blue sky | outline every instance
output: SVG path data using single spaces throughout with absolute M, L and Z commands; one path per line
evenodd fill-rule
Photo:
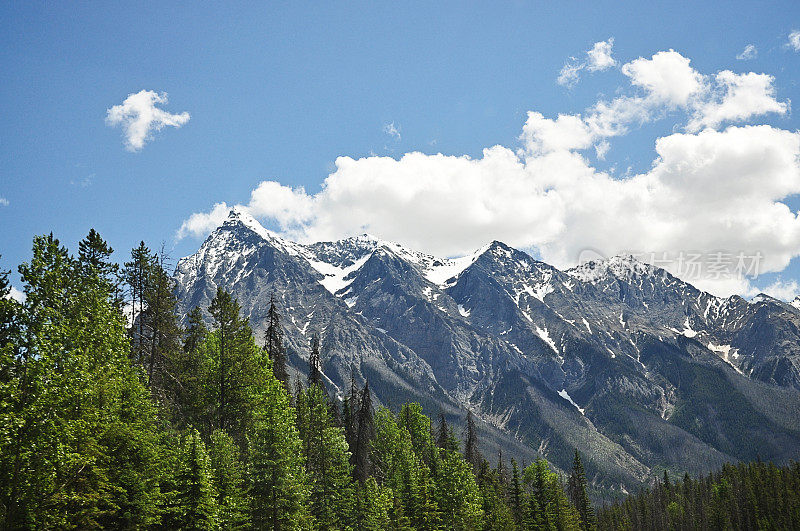
M 710 79 L 720 71 L 767 73 L 775 102 L 788 104 L 784 112 L 767 112 L 714 125 L 719 132 L 729 125 L 764 124 L 774 130 L 796 133 L 799 122 L 788 101 L 800 102 L 800 54 L 791 47 L 788 36 L 800 27 L 800 5 L 796 2 L 676 2 L 645 6 L 643 2 L 563 2 L 547 4 L 520 1 L 504 3 L 425 2 L 257 3 L 214 4 L 140 3 L 43 4 L 34 2 L 2 3 L 0 11 L 0 198 L 0 254 L 0 268 L 11 269 L 28 258 L 32 236 L 52 231 L 71 248 L 94 226 L 117 250 L 120 261 L 140 239 L 157 248 L 163 240 L 175 259 L 195 251 L 203 232 L 176 240 L 176 232 L 192 214 L 209 213 L 215 203 L 246 204 L 261 181 L 273 181 L 306 194 L 273 217 L 269 208 L 260 210 L 264 224 L 293 236 L 344 236 L 360 225 L 433 252 L 453 254 L 490 235 L 533 250 L 562 266 L 579 245 L 593 246 L 592 236 L 567 248 L 554 248 L 560 229 L 552 228 L 552 236 L 527 239 L 521 235 L 548 231 L 534 217 L 526 227 L 509 227 L 505 217 L 476 231 L 455 225 L 431 240 L 400 223 L 351 220 L 346 223 L 308 221 L 356 208 L 319 196 L 324 180 L 339 168 L 342 180 L 359 181 L 336 164 L 337 157 L 398 159 L 410 152 L 487 160 L 482 150 L 499 144 L 511 152 L 530 148 L 520 136 L 532 110 L 552 120 L 559 114 L 584 114 L 598 102 L 642 93 L 622 72 L 626 63 L 672 49 L 691 61 L 691 67 Z M 604 160 L 590 148 L 580 152 L 594 170 L 619 179 L 649 171 L 656 156 L 655 139 L 684 132 L 695 108 L 657 110 L 658 117 L 626 125 L 626 133 L 592 139 L 610 144 Z M 158 108 L 192 116 L 181 128 L 167 126 L 135 153 L 125 149 L 122 128 L 106 125 L 107 110 L 142 90 L 168 93 L 169 101 Z M 566 62 L 585 63 L 587 49 L 613 37 L 613 68 L 580 71 L 580 81 L 570 88 L 556 82 Z M 796 257 L 787 267 L 787 256 L 800 253 L 793 238 L 781 234 L 771 253 L 773 272 L 759 279 L 758 286 L 800 278 Z M 457 161 L 428 159 L 387 170 L 401 180 L 416 168 L 432 181 L 438 170 L 460 172 Z M 795 182 L 775 193 L 795 212 L 799 206 Z M 593 218 L 565 216 L 567 233 L 579 233 Z M 753 251 L 752 245 L 720 235 L 720 248 Z M 620 237 L 622 249 L 647 239 L 646 234 Z M 476 233 L 475 239 L 453 238 L 454 246 L 440 241 L 460 231 Z M 775 231 L 794 234 L 795 224 L 785 220 L 774 224 Z M 755 58 L 737 60 L 747 45 L 756 47 Z M 713 230 L 708 240 L 691 245 L 716 250 Z M 565 183 L 538 183 L 544 191 L 564 189 Z M 382 171 L 366 162 L 357 171 Z M 767 213 L 753 223 L 771 222 Z M 313 209 L 286 216 L 286 210 Z M 717 186 L 703 188 L 712 197 Z M 424 211 L 419 219 L 437 219 Z M 663 250 L 679 250 L 667 241 Z M 392 123 L 399 134 L 386 133 Z

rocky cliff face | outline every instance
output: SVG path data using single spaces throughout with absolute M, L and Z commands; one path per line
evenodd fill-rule
M 625 256 L 560 271 L 498 241 L 460 259 L 440 259 L 367 236 L 303 246 L 277 237 L 245 213 L 235 210 L 194 255 L 180 260 L 174 275 L 182 311 L 207 306 L 219 285 L 235 295 L 257 334 L 263 333 L 271 293 L 277 294 L 294 374 L 304 373 L 312 332 L 321 334 L 325 374 L 334 393 L 346 389 L 352 372 L 360 383 L 368 379 L 379 403 L 391 407 L 410 400 L 419 401 L 431 416 L 443 412 L 455 423 L 470 408 L 482 422 L 484 452 L 492 458 L 499 447 L 525 461 L 542 454 L 558 467 L 568 468 L 574 447 L 586 456 L 588 474 L 597 487 L 629 490 L 669 469 L 677 473 L 707 471 L 727 461 L 756 458 L 784 460 L 800 456 L 800 309 L 763 295 L 749 302 L 737 297 L 725 299 L 706 294 L 660 269 Z

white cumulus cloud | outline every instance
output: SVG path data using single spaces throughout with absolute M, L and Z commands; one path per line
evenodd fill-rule
M 10 203 L 6 198 L 2 197 L 0 197 L 0 206 L 8 206 Z
M 157 103 L 163 105 L 168 103 L 168 96 L 166 92 L 158 93 L 148 90 L 143 90 L 134 94 L 129 94 L 122 104 L 113 106 L 107 110 L 106 124 L 113 127 L 121 126 L 123 130 L 124 142 L 127 150 L 133 152 L 140 151 L 148 141 L 152 139 L 153 133 L 162 129 L 167 126 L 179 128 L 189 121 L 190 117 L 188 112 L 173 114 L 157 107 Z
M 610 101 L 600 101 L 581 114 L 561 114 L 552 119 L 536 111 L 529 112 L 520 137 L 521 147 L 488 146 L 479 158 L 412 152 L 398 157 L 339 157 L 319 192 L 311 193 L 272 181 L 260 182 L 244 207 L 255 216 L 274 223 L 285 236 L 301 241 L 330 240 L 366 232 L 441 256 L 463 255 L 494 239 L 537 252 L 542 259 L 559 267 L 573 266 L 587 248 L 608 256 L 624 252 L 659 252 L 671 260 L 663 266 L 680 276 L 677 257 L 686 251 L 723 251 L 728 255 L 759 256 L 758 273 L 782 271 L 800 251 L 800 217 L 782 201 L 800 192 L 800 133 L 765 125 L 734 125 L 722 128 L 724 122 L 745 120 L 769 112 L 787 112 L 774 98 L 771 76 L 722 72 L 710 77 L 700 74 L 677 52 L 667 51 L 629 62 L 621 68 L 631 87 Z M 612 137 L 626 134 L 634 125 L 678 114 L 688 125 L 655 140 L 655 159 L 646 171 L 621 178 L 595 168 L 586 157 L 590 147 L 599 159 L 607 155 Z M 220 202 L 206 213 L 194 213 L 181 226 L 179 236 L 206 234 L 225 218 L 229 205 Z M 750 293 L 753 288 L 748 278 L 706 275 L 690 280 L 702 288 L 721 295 Z
M 695 115 L 688 125 L 688 130 L 696 130 L 705 126 L 715 127 L 726 121 L 743 121 L 752 117 L 769 113 L 786 114 L 790 105 L 786 102 L 780 102 L 775 99 L 774 79 L 771 75 L 753 73 L 737 74 L 726 70 L 720 72 L 715 76 L 716 94 L 696 105 Z
M 596 42 L 593 46 L 591 50 L 587 51 L 588 60 L 587 63 L 587 69 L 590 71 L 603 71 L 616 65 L 616 61 L 612 58 L 612 50 L 614 41 L 613 37 L 605 41 Z

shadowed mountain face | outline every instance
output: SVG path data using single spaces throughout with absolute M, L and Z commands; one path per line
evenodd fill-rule
M 481 421 L 483 452 L 493 460 L 498 448 L 522 461 L 541 455 L 566 470 L 576 447 L 585 457 L 588 475 L 597 489 L 631 490 L 668 469 L 678 474 L 706 472 L 732 460 L 769 459 L 781 461 L 800 458 L 800 309 L 763 295 L 750 302 L 738 297 L 719 298 L 703 292 L 657 268 L 622 256 L 561 271 L 497 241 L 462 259 L 440 259 L 367 236 L 299 246 L 267 231 L 246 213 L 235 210 L 194 255 L 180 260 L 174 274 L 182 312 L 209 304 L 219 285 L 234 294 L 258 336 L 265 330 L 270 294 L 278 296 L 293 375 L 305 373 L 311 335 L 319 332 L 329 391 L 342 395 L 353 373 L 359 384 L 368 379 L 379 403 L 391 407 L 418 400 L 432 417 L 443 411 L 457 426 L 468 407 Z

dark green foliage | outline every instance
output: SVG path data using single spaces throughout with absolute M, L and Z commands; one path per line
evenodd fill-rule
M 594 512 L 587 494 L 587 483 L 584 469 L 580 455 L 576 448 L 574 457 L 573 466 L 568 480 L 567 491 L 570 500 L 577 510 L 580 516 L 581 529 L 593 529 L 595 524 L 595 519 Z
M 265 335 L 265 348 L 272 362 L 273 372 L 276 378 L 283 384 L 285 389 L 289 392 L 289 376 L 287 370 L 286 351 L 283 342 L 283 333 L 280 322 L 280 316 L 276 307 L 276 301 L 274 293 L 270 296 L 270 306 L 267 317 L 268 323 Z
M 131 261 L 124 264 L 123 277 L 129 288 L 129 294 L 130 306 L 129 311 L 131 327 L 130 334 L 132 339 L 131 352 L 132 358 L 140 363 L 145 363 L 145 356 L 146 340 L 144 330 L 144 321 L 140 317 L 143 313 L 146 306 L 144 296 L 149 283 L 149 277 L 155 258 L 148 247 L 143 242 L 131 251 Z
M 319 334 L 315 332 L 312 336 L 310 345 L 311 349 L 309 358 L 308 377 L 308 382 L 309 386 L 317 386 L 324 387 L 322 380 L 320 349 L 320 339 Z
M 32 261 L 19 267 L 27 298 L 24 304 L 14 306 L 10 337 L 8 323 L 2 323 L 6 338 L 0 371 L 3 376 L 0 400 L 2 435 L 0 442 L 0 497 L 2 502 L 1 520 L 7 528 L 100 527 L 139 527 L 155 524 L 158 520 L 160 462 L 155 409 L 128 358 L 129 349 L 124 324 L 111 283 L 97 274 L 84 274 L 88 270 L 98 271 L 104 265 L 103 255 L 97 255 L 94 263 L 74 259 L 53 235 L 34 238 Z
M 524 498 L 525 496 L 523 490 L 518 466 L 515 460 L 512 458 L 512 474 L 509 487 L 508 496 L 509 504 L 512 515 L 515 521 L 520 526 L 524 520 L 525 509 L 524 504 Z
M 304 421 L 301 431 L 304 442 L 304 455 L 311 494 L 309 502 L 309 510 L 320 529 L 338 529 L 347 527 L 351 523 L 353 515 L 354 488 L 352 482 L 350 455 L 343 429 L 335 425 L 329 413 L 328 399 L 319 385 L 311 385 L 304 393 L 304 399 L 297 401 L 298 410 L 304 410 L 297 416 Z
M 547 462 L 540 458 L 526 468 L 524 472 L 524 480 L 528 488 L 528 508 L 524 524 L 533 529 L 579 529 L 579 515 L 575 509 L 570 503 L 562 487 L 559 476 L 552 472 Z
M 239 304 L 229 293 L 219 288 L 209 307 L 209 312 L 213 320 L 213 328 L 207 339 L 210 343 L 211 371 L 208 387 L 212 389 L 210 405 L 211 422 L 214 427 L 227 431 L 242 448 L 247 428 L 252 421 L 252 414 L 254 410 L 254 391 L 265 385 L 267 378 L 266 363 L 261 351 L 255 344 L 252 332 L 246 319 L 241 318 Z
M 245 470 L 239 454 L 238 448 L 232 438 L 225 431 L 217 430 L 212 433 L 208 447 L 214 484 L 217 490 L 218 521 L 223 529 L 245 529 L 249 527 L 249 510 L 245 479 Z
M 306 527 L 310 524 L 307 508 L 308 492 L 302 452 L 303 446 L 295 424 L 297 418 L 284 388 L 270 372 L 262 387 L 258 389 L 255 404 L 254 424 L 248 437 L 250 450 L 248 466 L 250 486 L 250 510 L 252 526 L 256 529 L 294 529 Z
M 175 520 L 176 526 L 181 529 L 195 529 L 199 530 L 214 529 L 218 527 L 218 510 L 217 495 L 214 485 L 210 460 L 205 446 L 197 430 L 191 429 L 184 438 L 176 471 Z
M 467 411 L 464 434 L 464 456 L 467 462 L 473 465 L 474 470 L 477 471 L 484 459 L 478 448 L 477 431 L 475 425 L 474 417 L 471 411 Z
M 687 474 L 682 481 L 674 482 L 665 481 L 659 482 L 651 489 L 646 489 L 600 510 L 597 517 L 598 527 L 602 529 L 685 529 L 692 528 L 725 529 L 800 529 L 800 464 L 795 462 L 783 467 L 758 461 L 748 464 L 726 465 L 719 471 L 693 481 Z
M 372 460 L 372 444 L 375 438 L 375 430 L 374 415 L 370 390 L 368 384 L 366 384 L 358 401 L 358 409 L 356 413 L 356 424 L 355 447 L 352 451 L 354 464 L 354 474 L 356 479 L 363 484 L 369 476 L 373 473 Z
M 439 416 L 439 423 L 437 431 L 437 446 L 442 449 L 453 452 L 459 452 L 459 444 L 452 430 L 448 425 L 443 411 Z

